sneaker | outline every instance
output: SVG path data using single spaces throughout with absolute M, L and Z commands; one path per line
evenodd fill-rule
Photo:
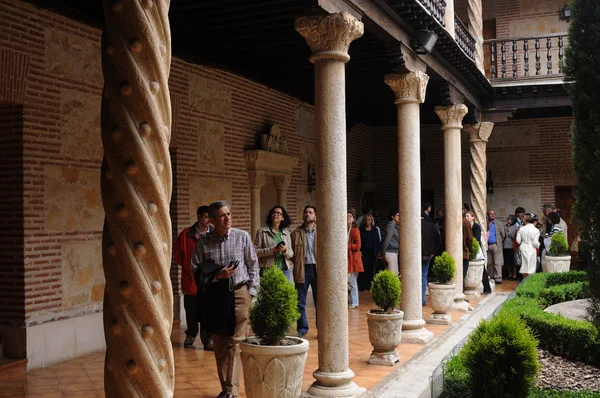
M 502 284 L 502 282 L 503 284 L 502 279 L 499 279 L 495 281 L 495 284 Z
M 191 336 L 186 336 L 185 340 L 184 341 L 184 347 L 188 348 L 192 348 L 195 338 Z
M 353 306 L 351 305 L 347 308 L 351 309 L 355 309 L 359 307 L 357 306 Z
M 205 350 L 210 351 L 214 351 L 214 345 L 212 340 L 210 340 L 205 343 L 203 343 L 204 349 Z
M 297 337 L 301 338 L 305 338 L 305 337 L 307 333 L 305 332 L 298 332 Z

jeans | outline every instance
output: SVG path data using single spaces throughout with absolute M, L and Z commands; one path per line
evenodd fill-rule
M 185 332 L 186 336 L 189 336 L 195 338 L 198 334 L 198 329 L 197 306 L 197 295 L 184 295 L 184 306 L 186 317 L 187 329 Z M 201 324 L 200 327 L 200 337 L 203 345 L 207 345 L 212 339 L 211 335 L 205 329 L 204 331 Z
M 425 295 L 427 287 L 427 282 L 429 266 L 430 264 L 431 258 L 426 260 L 422 260 L 422 305 L 426 305 L 426 300 Z
M 282 270 L 283 273 L 286 278 L 289 282 L 293 284 L 294 283 L 292 271 L 289 269 L 285 269 L 287 270 Z M 262 277 L 266 269 L 264 268 L 260 268 L 259 273 L 259 277 Z
M 305 279 L 304 283 L 296 283 L 295 286 L 298 293 L 298 306 L 300 314 L 301 315 L 297 322 L 297 329 L 298 333 L 308 333 L 309 327 L 306 312 L 306 299 L 309 286 L 312 290 L 313 300 L 316 308 L 317 300 L 317 284 L 316 269 L 314 265 L 305 265 L 304 269 L 305 271 Z
M 359 303 L 358 298 L 358 286 L 357 284 L 358 272 L 353 272 L 355 273 L 349 273 L 348 276 L 348 282 L 350 289 L 350 306 L 354 307 L 358 306 Z

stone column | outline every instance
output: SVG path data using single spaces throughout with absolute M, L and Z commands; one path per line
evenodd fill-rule
M 319 225 L 317 261 L 325 266 L 318 268 L 318 304 L 319 328 L 318 351 L 319 368 L 312 374 L 316 380 L 304 395 L 308 397 L 355 397 L 365 392 L 352 381 L 354 374 L 349 368 L 348 333 L 347 272 L 347 229 L 346 222 L 347 200 L 346 161 L 345 69 L 345 63 L 349 61 L 348 49 L 352 41 L 362 36 L 364 29 L 363 24 L 347 13 L 301 17 L 296 20 L 296 29 L 306 40 L 312 51 L 310 59 L 315 69 L 315 110 L 317 161 L 317 180 L 319 184 L 317 202 Z
M 133 397 L 174 397 L 174 366 L 172 346 L 170 339 L 173 316 L 173 295 L 170 277 L 172 234 L 169 210 L 172 188 L 169 146 L 171 135 L 171 108 L 168 83 L 171 58 L 171 46 L 168 13 L 169 1 L 141 1 L 103 0 L 105 27 L 102 37 L 102 63 L 104 82 L 101 116 L 101 130 L 104 154 L 101 172 L 101 195 L 106 216 L 103 230 L 102 247 L 103 264 L 106 281 L 103 316 L 106 345 L 104 388 L 106 397 L 124 398 Z
M 467 107 L 463 104 L 457 105 L 435 107 L 435 111 L 443 123 L 442 130 L 444 134 L 444 162 L 445 228 L 445 242 L 446 250 L 455 261 L 456 271 L 453 282 L 456 286 L 454 309 L 468 311 L 468 303 L 464 301 L 463 286 L 463 266 L 462 201 L 461 151 L 461 140 L 460 135 L 462 127 L 462 119 L 467 113 Z
M 260 228 L 262 224 L 261 215 L 261 190 L 266 183 L 266 177 L 264 173 L 259 171 L 249 171 L 249 180 L 251 192 L 251 236 L 254 240 L 254 235 L 259 228 Z
M 429 78 L 426 74 L 419 71 L 400 74 L 390 74 L 385 76 L 385 83 L 394 91 L 396 98 L 398 122 L 398 178 L 400 219 L 399 228 L 399 259 L 403 290 L 401 298 L 401 308 L 404 313 L 403 330 L 402 337 L 404 342 L 425 344 L 433 338 L 433 333 L 424 328 L 425 322 L 422 318 L 422 306 L 421 301 L 422 289 L 421 217 L 420 126 L 420 104 L 424 102 L 426 89 Z
M 291 176 L 287 175 L 280 176 L 275 176 L 275 182 L 277 187 L 278 195 L 278 204 L 286 208 L 287 211 L 287 194 L 291 180 Z
M 482 233 L 482 249 L 484 253 L 487 251 L 487 239 L 485 239 L 487 228 L 487 224 L 486 220 L 487 214 L 487 188 L 486 184 L 487 178 L 487 166 L 486 149 L 487 143 L 492 131 L 494 124 L 490 122 L 484 122 L 471 125 L 465 125 L 465 131 L 469 134 L 470 142 L 470 167 L 471 201 L 476 220 L 481 225 Z
M 447 31 L 451 36 L 451 37 L 455 38 L 455 19 L 454 4 L 454 0 L 446 0 L 446 5 L 444 17 L 445 27 Z
M 475 47 L 474 56 L 476 65 L 481 72 L 485 74 L 484 65 L 483 38 L 483 28 L 482 5 L 482 0 L 468 0 L 468 26 L 469 32 L 475 40 Z

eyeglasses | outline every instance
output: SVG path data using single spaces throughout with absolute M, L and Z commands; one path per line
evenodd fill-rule
M 281 212 L 272 212 L 272 215 L 276 215 L 281 216 L 284 214 Z

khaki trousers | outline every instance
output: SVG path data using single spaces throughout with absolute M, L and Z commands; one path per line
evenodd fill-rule
M 248 312 L 252 299 L 248 291 L 247 285 L 234 291 L 235 297 L 235 308 L 236 326 L 234 336 L 227 336 L 213 335 L 214 352 L 217 365 L 217 371 L 223 392 L 236 396 L 239 395 L 240 387 L 240 382 L 242 367 L 240 353 L 239 342 L 247 338 L 249 326 Z
M 497 281 L 502 279 L 502 267 L 504 264 L 502 246 L 497 243 L 488 245 L 487 256 L 489 277 Z

